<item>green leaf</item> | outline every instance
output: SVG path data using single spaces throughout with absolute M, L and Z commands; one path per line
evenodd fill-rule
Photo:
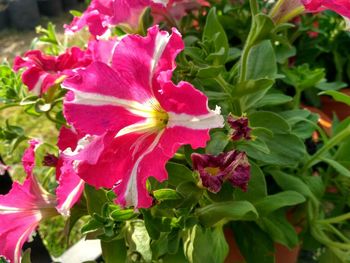
M 215 65 L 221 65 L 225 63 L 228 55 L 229 47 L 228 40 L 225 32 L 223 28 L 218 19 L 216 12 L 216 8 L 212 8 L 208 13 L 206 22 L 203 33 L 203 41 L 208 40 L 212 40 L 214 43 L 214 50 L 216 51 L 211 53 L 219 53 L 219 55 L 215 57 L 215 58 L 213 62 Z
M 282 80 L 286 83 L 300 90 L 305 90 L 314 87 L 319 83 L 325 78 L 325 69 L 323 68 L 310 69 L 308 64 L 304 64 L 293 68 L 284 68 L 282 69 L 283 73 L 286 77 Z
M 274 50 L 270 41 L 271 40 L 263 40 L 260 44 L 256 45 L 250 50 L 248 58 L 247 79 L 257 80 L 258 79 L 272 79 L 272 80 L 276 78 L 277 71 L 277 67 L 275 55 Z
M 273 22 L 271 18 L 267 15 L 260 13 L 256 15 L 255 16 L 253 20 L 252 34 L 248 40 L 251 45 L 255 45 L 260 43 L 262 41 L 269 38 L 271 33 L 275 27 Z
M 136 217 L 137 215 L 134 211 L 133 209 L 121 209 L 120 207 L 112 205 L 116 208 L 110 213 L 110 216 L 113 220 L 118 221 L 124 221 L 129 220 Z
M 148 234 L 147 230 L 143 221 L 141 220 L 133 220 L 135 221 L 131 221 L 128 227 L 127 232 L 127 237 L 126 235 L 128 245 L 129 247 L 128 255 L 133 258 L 133 253 L 137 259 L 137 262 L 141 262 L 150 263 L 152 260 L 152 253 L 150 245 L 151 240 Z
M 159 201 L 170 200 L 176 200 L 181 198 L 181 197 L 175 190 L 171 189 L 158 189 L 160 190 L 156 190 L 153 192 L 153 196 Z
M 228 246 L 223 232 L 222 227 L 213 228 L 203 228 L 199 225 L 195 225 L 194 227 L 186 232 L 184 238 L 184 250 L 186 257 L 190 263 L 223 263 L 228 253 Z M 210 249 L 207 248 L 210 243 Z
M 87 204 L 88 214 L 93 215 L 95 213 L 101 215 L 103 206 L 108 202 L 107 196 L 107 191 L 106 191 L 102 189 L 97 190 L 93 187 L 85 183 L 85 187 L 84 192 L 86 198 Z
M 123 263 L 127 262 L 127 248 L 124 239 L 119 239 L 109 242 L 101 241 L 102 255 L 105 263 Z
M 81 232 L 82 234 L 86 234 L 94 232 L 98 230 L 98 229 L 102 229 L 104 227 L 104 223 L 99 221 L 94 218 L 90 218 L 90 220 L 81 228 Z
M 25 250 L 22 256 L 21 263 L 31 263 L 31 249 L 29 248 Z
M 237 146 L 238 149 L 246 152 L 248 156 L 255 159 L 267 164 L 280 165 L 278 166 L 289 167 L 296 166 L 306 155 L 306 151 L 304 143 L 297 136 L 293 134 L 276 134 L 272 137 L 268 136 L 261 137 L 270 150 L 270 154 L 267 154 L 261 151 L 257 151 L 257 148 L 253 147 L 248 144 Z
M 249 95 L 256 93 L 260 91 L 265 91 L 269 89 L 273 84 L 274 80 L 263 78 L 262 79 L 252 80 L 247 80 L 243 82 L 237 84 L 232 91 L 233 96 L 241 97 Z
M 274 254 L 274 249 L 273 242 L 269 235 L 267 234 L 258 227 L 255 222 L 242 222 L 238 221 L 230 224 L 234 234 L 234 238 L 241 253 L 244 257 L 247 263 L 275 263 L 273 252 Z M 252 253 L 252 248 L 254 248 L 254 253 Z
M 274 132 L 272 133 L 278 133 L 282 134 L 285 133 L 289 133 L 291 129 L 287 122 L 281 117 L 277 114 L 272 112 L 264 111 L 256 111 L 258 112 L 254 112 L 248 116 L 250 125 L 252 127 L 264 127 Z
M 208 66 L 203 68 L 199 68 L 197 73 L 197 77 L 202 79 L 213 78 L 217 77 L 220 73 L 224 71 L 226 69 L 221 65 L 219 66 Z
M 326 91 L 319 93 L 322 95 L 328 95 L 332 97 L 336 101 L 344 103 L 350 106 L 350 96 L 345 94 L 344 93 L 333 90 L 328 90 L 330 91 Z
M 288 174 L 278 170 L 272 169 L 273 170 L 269 170 L 274 179 L 280 187 L 284 190 L 288 190 L 295 191 L 299 193 L 308 198 L 315 198 L 309 187 L 299 178 L 293 175 Z
M 321 82 L 317 84 L 316 87 L 317 88 L 324 91 L 335 90 L 339 90 L 348 86 L 347 83 L 341 82 Z
M 267 196 L 267 189 L 265 177 L 259 166 L 253 163 L 251 163 L 251 167 L 250 174 L 251 177 L 249 183 L 248 188 L 246 192 L 244 192 L 240 189 L 235 190 L 235 196 L 236 200 L 246 200 L 250 202 L 253 202 L 261 199 Z
M 229 141 L 229 138 L 227 134 L 223 132 L 219 131 L 217 132 L 216 132 L 211 135 L 211 139 L 208 143 L 206 149 L 206 153 L 216 155 L 221 154 L 219 153 L 223 152 Z
M 322 157 L 321 160 L 325 162 L 335 169 L 339 174 L 347 177 L 350 178 L 350 170 L 348 169 L 338 162 L 334 160 L 328 158 Z
M 196 215 L 198 216 L 201 223 L 206 226 L 211 226 L 222 220 L 253 220 L 257 218 L 258 214 L 254 206 L 250 202 L 246 201 L 229 201 L 227 202 L 223 202 L 211 204 L 202 208 L 196 209 Z
M 281 192 L 276 194 L 267 196 L 264 198 L 254 203 L 255 207 L 257 210 L 260 216 L 261 217 L 265 216 L 283 207 L 296 205 L 302 203 L 306 201 L 303 195 L 299 194 L 298 192 L 292 191 L 284 191 L 286 192 Z
M 168 162 L 166 166 L 166 167 L 169 177 L 168 181 L 170 185 L 177 186 L 184 182 L 191 182 L 195 183 L 196 181 L 191 170 L 185 166 L 181 164 L 170 162 Z
M 282 94 L 277 93 L 273 93 L 271 94 L 267 94 L 256 104 L 256 108 L 264 107 L 268 106 L 272 106 L 284 104 L 292 101 L 293 99 L 292 97 Z
M 299 241 L 297 234 L 294 228 L 285 218 L 284 211 L 281 211 L 278 213 L 271 214 L 267 217 L 263 217 L 258 220 L 258 223 L 261 228 L 269 234 L 274 241 L 282 244 L 286 246 L 291 249 L 297 245 Z

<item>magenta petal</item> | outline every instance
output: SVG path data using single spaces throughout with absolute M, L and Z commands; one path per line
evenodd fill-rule
M 79 131 L 87 134 L 100 135 L 109 130 L 113 130 L 117 132 L 121 128 L 144 119 L 136 116 L 126 109 L 118 104 L 114 104 L 114 101 L 133 99 L 134 94 L 138 92 L 127 84 L 128 79 L 122 79 L 118 74 L 105 64 L 96 61 L 84 70 L 79 70 L 77 75 L 64 81 L 64 86 L 72 90 L 72 92 L 67 94 L 65 102 L 64 114 L 68 122 L 72 124 Z
M 84 189 L 84 181 L 79 178 L 73 168 L 73 162 L 69 160 L 63 160 L 63 164 L 60 169 L 61 172 L 59 180 L 59 185 L 56 190 L 57 202 L 58 203 L 56 208 L 59 213 L 65 216 L 70 216 L 70 210 L 73 206 L 79 200 Z
M 88 50 L 91 52 L 93 61 L 97 61 L 102 62 L 108 65 L 111 65 L 112 61 L 113 54 L 116 47 L 119 43 L 119 40 L 116 38 L 112 39 L 106 40 L 94 40 L 89 42 L 88 46 Z
M 14 70 L 17 71 L 22 68 L 26 68 L 22 75 L 22 80 L 24 84 L 28 86 L 29 90 L 33 92 L 34 94 L 39 95 L 47 91 L 51 87 L 56 84 L 56 82 L 60 77 L 64 75 L 68 76 L 71 75 L 73 69 L 88 66 L 91 62 L 91 58 L 83 51 L 76 47 L 69 48 L 62 54 L 57 57 L 45 55 L 41 51 L 37 50 L 28 51 L 23 58 L 16 57 L 14 63 Z
M 34 167 L 35 165 L 35 151 L 40 144 L 41 143 L 37 140 L 33 140 L 35 139 L 29 141 L 30 146 L 25 151 L 22 158 L 22 163 L 27 176 L 32 176 Z
M 148 33 L 146 37 L 142 37 L 137 35 L 129 35 L 123 38 L 115 49 L 112 66 L 121 76 L 129 80 L 129 83 L 132 88 L 139 89 L 138 93 L 152 94 L 158 91 L 159 87 L 156 82 L 157 77 L 161 71 L 174 70 L 175 66 L 175 59 L 178 53 L 184 48 L 184 44 L 178 31 L 175 28 L 170 36 L 166 31 L 160 31 L 158 26 L 154 26 L 148 30 Z M 152 88 L 149 81 L 152 81 L 153 88 Z
M 347 0 L 302 0 L 303 3 L 308 12 L 318 12 L 326 9 L 331 10 L 337 13 L 342 16 L 349 18 L 350 18 L 350 2 Z
M 60 130 L 58 138 L 57 147 L 58 145 L 59 149 L 63 151 L 64 150 L 68 148 L 70 148 L 73 150 L 76 148 L 79 138 L 84 136 L 79 136 L 79 134 L 72 129 L 66 128 L 67 127 L 62 127 Z
M 40 221 L 45 216 L 41 211 L 42 208 L 54 208 L 54 203 L 51 198 L 42 191 L 33 176 L 28 176 L 23 185 L 14 182 L 11 191 L 6 195 L 0 195 L 0 240 L 1 238 L 0 247 L 0 254 L 11 260 L 11 262 L 20 263 L 21 251 L 23 245 L 31 234 L 36 228 Z

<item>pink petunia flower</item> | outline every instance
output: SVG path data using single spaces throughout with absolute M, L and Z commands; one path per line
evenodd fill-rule
M 135 0 L 131 1 L 127 0 L 92 0 L 90 5 L 81 17 L 75 17 L 70 25 L 65 25 L 66 33 L 73 33 L 78 31 L 87 26 L 91 34 L 97 36 L 103 35 L 110 27 L 118 25 L 123 25 L 131 31 L 137 29 L 139 26 L 140 18 L 145 9 L 152 4 L 162 5 L 166 5 L 168 1 L 166 0 Z
M 33 172 L 35 160 L 35 150 L 41 142 L 33 139 L 30 143 L 30 147 L 24 153 L 22 160 L 24 168 L 27 174 L 27 178 L 22 185 L 14 181 L 11 191 L 5 195 L 0 195 L 0 240 L 0 255 L 5 257 L 15 263 L 19 263 L 21 258 L 21 250 L 23 245 L 35 230 L 42 219 L 57 214 L 55 207 L 56 203 L 56 198 L 44 190 L 38 183 L 33 175 Z
M 350 16 L 350 0 L 279 0 L 269 14 L 276 23 L 280 23 L 287 22 L 291 20 L 295 17 L 305 12 L 305 11 L 310 12 L 320 12 L 326 10 L 331 10 L 335 12 L 344 17 L 347 22 L 349 22 Z
M 65 80 L 64 86 L 71 91 L 67 94 L 64 105 L 64 111 L 66 118 L 74 127 L 78 131 L 90 135 L 79 153 L 71 156 L 76 159 L 76 167 L 78 175 L 88 183 L 96 187 L 113 188 L 117 196 L 116 202 L 124 206 L 133 206 L 137 208 L 151 206 L 152 200 L 146 188 L 146 180 L 151 176 L 160 181 L 167 179 L 165 164 L 175 153 L 181 145 L 190 144 L 193 148 L 204 147 L 209 139 L 209 128 L 223 127 L 224 121 L 219 108 L 213 111 L 208 108 L 208 99 L 204 94 L 197 90 L 189 83 L 181 81 L 177 86 L 171 82 L 172 73 L 175 68 L 175 58 L 184 46 L 181 36 L 175 28 L 171 35 L 155 26 L 150 28 L 146 37 L 135 35 L 129 35 L 123 38 L 115 49 L 111 67 L 103 63 L 95 62 L 86 68 L 77 71 L 77 75 Z
M 17 56 L 14 61 L 14 70 L 17 71 L 22 68 L 26 68 L 22 75 L 22 81 L 34 94 L 39 95 L 44 93 L 58 82 L 62 81 L 62 77 L 71 75 L 74 69 L 87 66 L 91 63 L 91 58 L 83 51 L 77 47 L 72 47 L 62 54 L 56 57 L 43 54 L 40 50 L 33 50 L 26 52 L 23 57 Z
M 350 19 L 350 1 L 348 0 L 301 0 L 304 5 L 307 11 L 312 12 L 317 12 L 325 10 L 331 10 L 346 18 Z
M 56 191 L 56 196 L 49 193 L 38 183 L 33 172 L 35 164 L 35 151 L 41 143 L 36 140 L 30 140 L 30 146 L 25 152 L 23 156 L 22 161 L 27 177 L 22 185 L 14 181 L 11 191 L 5 195 L 0 195 L 0 250 L 0 254 L 14 263 L 20 263 L 22 246 L 36 229 L 42 219 L 49 218 L 58 215 L 57 211 L 63 215 L 68 215 L 69 210 L 79 198 L 81 194 L 80 188 L 78 186 L 81 181 L 79 177 L 74 173 L 62 171 L 60 178 L 59 185 Z M 71 186 L 75 183 L 75 187 Z

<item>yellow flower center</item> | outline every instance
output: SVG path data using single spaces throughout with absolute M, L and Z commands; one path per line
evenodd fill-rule
M 216 167 L 207 167 L 203 169 L 212 176 L 217 176 L 220 171 L 220 168 Z

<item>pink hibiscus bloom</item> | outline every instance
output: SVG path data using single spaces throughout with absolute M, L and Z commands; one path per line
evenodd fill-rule
M 0 255 L 8 259 L 12 262 L 17 263 L 21 263 L 21 251 L 23 244 L 27 241 L 30 236 L 36 229 L 42 219 L 52 217 L 58 215 L 57 211 L 66 216 L 68 211 L 79 198 L 82 193 L 75 187 L 71 187 L 72 184 L 71 179 L 75 183 L 72 173 L 62 172 L 61 176 L 60 185 L 56 191 L 57 197 L 47 192 L 37 181 L 33 173 L 35 162 L 35 152 L 40 143 L 38 140 L 30 140 L 30 146 L 25 152 L 22 159 L 23 164 L 27 177 L 22 185 L 14 181 L 11 191 L 5 195 L 0 195 L 0 240 Z M 63 182 L 63 178 L 68 181 Z
M 22 81 L 35 95 L 40 95 L 59 82 L 63 76 L 69 76 L 75 68 L 88 66 L 91 62 L 91 58 L 82 50 L 76 47 L 72 47 L 62 54 L 56 57 L 43 54 L 40 50 L 32 50 L 25 53 L 24 57 L 17 56 L 14 61 L 14 70 L 17 71 L 22 68 L 26 68 L 22 75 Z
M 146 181 L 151 175 L 159 181 L 167 180 L 165 164 L 175 153 L 181 145 L 190 144 L 193 148 L 204 147 L 209 139 L 209 129 L 224 126 L 224 121 L 219 109 L 213 111 L 208 108 L 208 99 L 204 94 L 197 90 L 189 83 L 181 81 L 177 86 L 171 80 L 172 73 L 175 68 L 175 58 L 184 46 L 181 36 L 175 28 L 170 36 L 166 31 L 159 31 L 158 26 L 149 29 L 147 37 L 143 37 L 136 35 L 129 35 L 123 38 L 115 49 L 111 67 L 103 63 L 95 62 L 86 68 L 77 71 L 77 75 L 65 80 L 64 86 L 71 91 L 67 94 L 64 105 L 65 116 L 75 129 L 91 136 L 81 151 L 71 157 L 76 160 L 78 175 L 88 183 L 96 187 L 113 188 L 117 196 L 116 202 L 123 206 L 148 207 L 152 205 L 152 200 L 146 188 Z

